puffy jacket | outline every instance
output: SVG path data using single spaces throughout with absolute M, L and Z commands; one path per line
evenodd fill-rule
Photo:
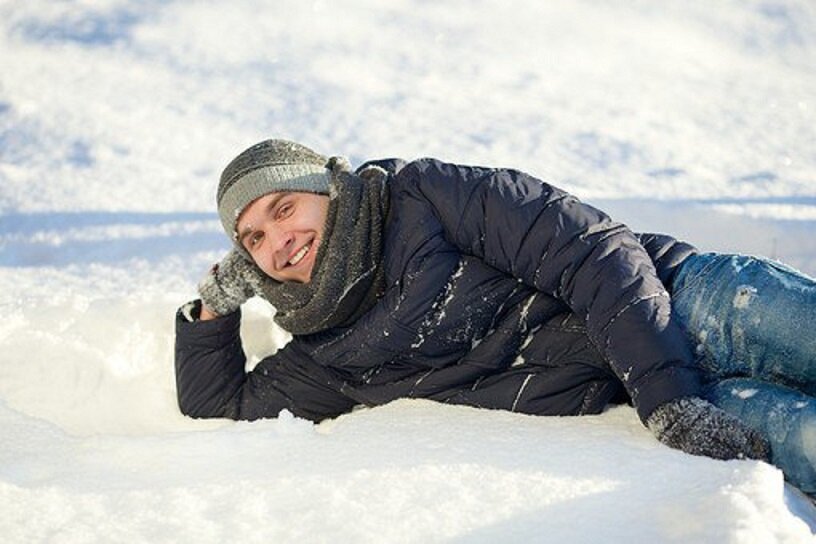
M 677 267 L 695 249 L 666 236 L 637 234 L 571 195 L 517 170 L 461 166 L 426 158 L 406 164 L 398 160 L 373 161 L 389 170 L 390 210 L 386 221 L 384 257 L 387 291 L 374 307 L 352 326 L 297 337 L 247 373 L 239 335 L 240 312 L 207 321 L 189 322 L 177 314 L 176 371 L 179 405 L 187 416 L 249 419 L 275 417 L 282 408 L 315 421 L 347 412 L 357 404 L 379 405 L 404 396 L 535 414 L 572 415 L 600 412 L 609 402 L 631 401 L 643 420 L 659 405 L 674 398 L 698 394 L 701 380 L 687 341 L 671 314 L 668 290 Z

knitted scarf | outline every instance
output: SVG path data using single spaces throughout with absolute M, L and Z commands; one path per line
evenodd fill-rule
M 270 278 L 264 282 L 259 295 L 269 301 L 276 309 L 274 320 L 283 328 L 296 335 L 313 334 L 333 327 L 351 325 L 373 306 L 386 289 L 382 257 L 383 229 L 388 209 L 387 174 L 379 167 L 368 167 L 358 175 L 351 172 L 349 162 L 339 157 L 333 157 L 329 164 L 331 172 L 329 203 L 326 226 L 309 283 L 279 282 Z

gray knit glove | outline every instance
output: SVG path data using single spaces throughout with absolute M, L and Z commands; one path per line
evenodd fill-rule
M 247 300 L 259 292 L 262 281 L 261 273 L 254 264 L 250 262 L 237 251 L 232 248 L 220 262 L 214 265 L 198 285 L 198 291 L 204 306 L 221 316 L 234 312 Z
M 748 458 L 769 461 L 770 457 L 769 442 L 758 432 L 749 428 L 736 418 L 703 399 L 696 397 L 687 397 L 670 401 L 658 407 L 647 419 L 646 425 L 662 443 L 693 455 L 700 455 L 723 460 Z

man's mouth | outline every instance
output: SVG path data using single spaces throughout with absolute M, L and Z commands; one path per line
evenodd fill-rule
M 289 266 L 294 266 L 298 264 L 306 255 L 311 247 L 311 243 L 304 246 L 296 253 L 292 257 L 288 262 Z

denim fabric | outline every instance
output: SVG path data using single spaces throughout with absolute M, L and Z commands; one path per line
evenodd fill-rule
M 807 493 L 816 494 L 816 280 L 778 263 L 755 257 L 706 253 L 689 257 L 682 265 L 671 286 L 673 311 L 691 339 L 701 366 L 707 370 L 706 397 L 714 404 L 739 417 L 747 424 L 763 432 L 771 442 L 773 463 L 782 469 L 788 479 Z
M 782 469 L 788 479 L 803 491 L 811 495 L 816 495 L 816 399 L 794 389 L 751 378 L 732 378 L 712 383 L 706 388 L 705 396 L 713 404 L 738 417 L 745 423 L 763 433 L 771 442 L 773 463 Z

